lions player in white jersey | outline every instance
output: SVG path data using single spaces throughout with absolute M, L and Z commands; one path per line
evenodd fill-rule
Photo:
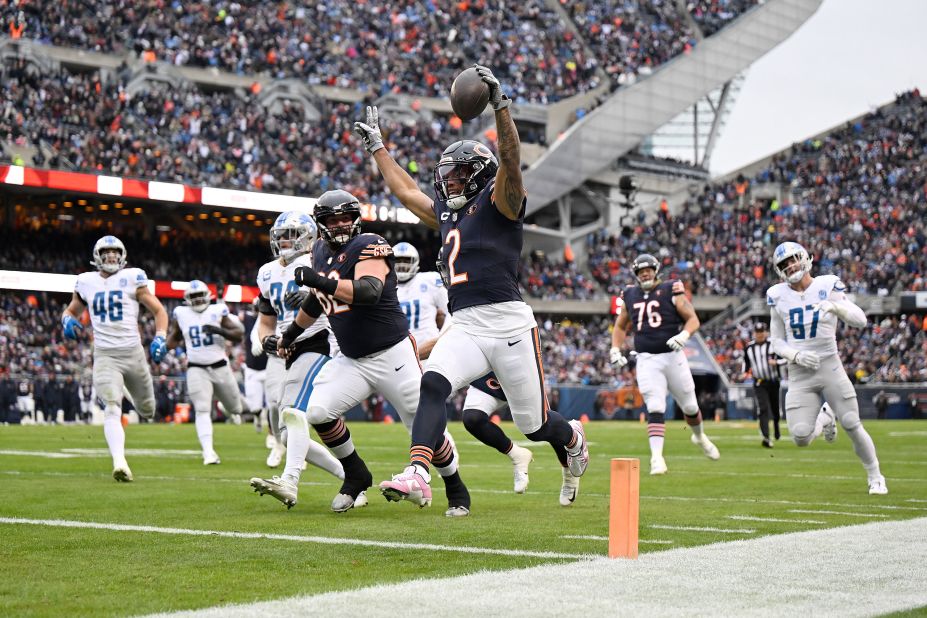
M 94 339 L 93 387 L 104 404 L 104 432 L 113 461 L 113 476 L 116 481 L 128 482 L 134 479 L 125 457 L 125 433 L 121 422 L 123 389 L 127 389 L 139 414 L 151 419 L 156 411 L 152 379 L 142 346 L 138 326 L 139 302 L 154 314 L 156 334 L 150 345 L 151 361 L 159 363 L 166 353 L 167 314 L 160 302 L 148 289 L 148 277 L 141 268 L 126 268 L 127 252 L 119 238 L 109 235 L 98 240 L 94 247 L 91 262 L 98 270 L 78 275 L 71 301 L 61 317 L 66 338 L 77 339 L 82 326 L 77 318 L 89 307 Z
M 199 280 L 192 280 L 184 293 L 185 305 L 178 305 L 173 312 L 173 319 L 167 340 L 167 349 L 174 349 L 182 344 L 186 347 L 187 363 L 187 391 L 195 413 L 195 424 L 202 451 L 204 465 L 220 464 L 220 459 L 213 446 L 212 410 L 213 394 L 222 404 L 226 412 L 237 418 L 242 412 L 242 404 L 237 382 L 229 364 L 224 341 L 242 342 L 244 331 L 243 325 L 229 313 L 228 307 L 222 302 L 212 304 L 212 295 L 206 284 Z
M 277 340 L 293 321 L 306 292 L 301 292 L 294 279 L 294 273 L 298 266 L 312 267 L 310 250 L 317 233 L 317 226 L 308 214 L 291 211 L 280 214 L 270 230 L 270 243 L 275 259 L 259 268 L 257 281 L 260 292 L 258 308 L 258 337 L 268 357 L 265 381 L 265 392 L 269 413 L 269 425 L 277 443 L 267 460 L 268 467 L 278 467 L 286 450 L 286 438 L 282 435 L 284 427 L 280 420 L 286 408 L 295 408 L 305 411 L 316 375 L 337 351 L 337 345 L 328 328 L 328 319 L 321 319 L 299 336 L 294 343 L 294 352 L 286 361 L 277 355 Z M 342 465 L 326 448 L 309 439 L 309 450 L 305 460 L 341 479 L 345 478 Z M 302 467 L 304 460 L 293 464 Z
M 855 328 L 863 328 L 867 321 L 864 311 L 847 298 L 845 284 L 835 275 L 810 276 L 812 259 L 804 247 L 796 242 L 786 242 L 779 245 L 774 252 L 774 269 L 783 282 L 772 286 L 767 292 L 767 303 L 770 307 L 771 344 L 775 353 L 789 361 L 789 387 L 786 397 L 787 424 L 793 439 L 798 446 L 807 446 L 822 433 L 829 443 L 836 438 L 835 414 L 853 443 L 855 451 L 867 472 L 870 494 L 888 494 L 886 483 L 880 471 L 874 443 L 860 421 L 857 396 L 839 357 L 836 339 L 837 319 Z

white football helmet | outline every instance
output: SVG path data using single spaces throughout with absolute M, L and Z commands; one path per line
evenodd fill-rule
M 126 266 L 127 254 L 124 244 L 117 238 L 111 235 L 108 235 L 101 238 L 95 243 L 92 255 L 93 258 L 91 262 L 98 270 L 111 274 L 117 272 Z M 116 256 L 112 255 L 112 251 L 118 251 L 120 255 Z M 110 255 L 103 255 L 107 253 Z
M 293 211 L 281 213 L 274 223 L 270 231 L 270 245 L 274 256 L 282 259 L 288 264 L 301 255 L 309 253 L 312 242 L 316 239 L 318 231 L 316 224 L 309 214 Z
M 400 242 L 393 247 L 393 251 L 395 259 L 395 270 L 398 281 L 402 283 L 410 280 L 419 272 L 420 258 L 418 251 L 414 246 L 407 242 Z
M 195 311 L 202 312 L 209 306 L 212 300 L 212 295 L 207 285 L 203 282 L 199 280 L 193 280 L 189 282 L 187 289 L 184 292 L 184 302 Z
M 790 284 L 798 283 L 805 275 L 810 273 L 812 266 L 812 258 L 806 249 L 801 245 L 795 242 L 784 242 L 777 246 L 774 252 L 773 263 L 776 274 L 784 281 Z M 797 268 L 792 267 L 797 263 Z

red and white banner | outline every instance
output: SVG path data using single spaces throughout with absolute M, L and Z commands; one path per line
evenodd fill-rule
M 70 293 L 74 290 L 76 275 L 55 274 L 21 271 L 0 270 L 0 289 Z M 158 297 L 164 299 L 181 299 L 189 283 L 185 281 L 149 281 L 148 289 Z M 259 294 L 259 290 L 256 286 L 236 285 L 226 285 L 222 299 L 225 302 L 250 302 Z M 207 284 L 214 297 L 217 295 L 217 286 L 213 284 Z
M 98 195 L 200 205 L 211 207 L 279 213 L 294 210 L 312 213 L 317 198 L 235 190 L 211 187 L 196 187 L 175 183 L 134 179 L 67 171 L 38 169 L 12 165 L 0 165 L 0 182 L 11 185 L 60 190 Z M 362 204 L 362 217 L 364 221 L 394 222 L 415 224 L 419 222 L 418 218 L 407 209 L 390 206 L 377 206 L 373 204 Z

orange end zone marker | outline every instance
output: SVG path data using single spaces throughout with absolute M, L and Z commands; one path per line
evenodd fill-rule
M 625 458 L 613 458 L 611 462 L 608 558 L 629 558 L 636 559 L 638 555 L 639 516 L 639 497 L 640 463 L 639 459 Z

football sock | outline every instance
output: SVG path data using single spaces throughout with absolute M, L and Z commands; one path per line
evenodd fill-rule
M 104 411 L 104 433 L 115 467 L 125 462 L 125 433 L 121 421 L 122 412 L 120 406 L 107 406 Z
M 433 454 L 433 445 L 437 445 L 439 440 L 446 428 L 445 402 L 451 393 L 451 385 L 445 377 L 433 371 L 426 371 L 422 378 L 419 403 L 412 427 L 412 446 L 410 450 L 410 462 L 414 465 L 418 465 L 427 469 L 431 462 Z
M 846 433 L 853 443 L 855 453 L 858 456 L 867 472 L 869 479 L 872 480 L 881 477 L 880 469 L 875 447 L 871 437 L 861 424 L 851 430 L 846 430 Z
M 663 452 L 665 429 L 665 414 L 661 412 L 648 413 L 648 439 L 652 458 L 663 457 Z
M 440 441 L 432 456 L 432 464 L 438 471 L 442 477 L 448 477 L 458 472 L 458 467 L 451 442 L 441 435 Z
M 213 428 L 210 414 L 206 413 L 197 413 L 195 416 L 195 425 L 198 437 L 204 454 L 213 453 Z
M 698 411 L 693 415 L 685 415 L 685 419 L 693 434 L 694 435 L 700 438 L 703 434 L 703 420 L 700 411 Z
M 496 449 L 501 453 L 506 454 L 512 449 L 512 441 L 506 435 L 500 427 L 491 422 L 489 418 L 483 411 L 473 409 L 463 410 L 462 417 L 463 423 L 467 431 L 481 442 Z
M 303 464 L 306 458 L 311 440 L 309 433 L 309 429 L 305 414 L 298 410 L 288 409 L 283 417 L 288 425 L 286 459 L 283 477 L 297 484 L 300 478 Z
M 333 456 L 328 449 L 314 441 L 310 438 L 308 445 L 308 453 L 306 457 L 307 462 L 325 471 L 339 479 L 343 480 L 345 478 L 343 466 L 339 460 Z

